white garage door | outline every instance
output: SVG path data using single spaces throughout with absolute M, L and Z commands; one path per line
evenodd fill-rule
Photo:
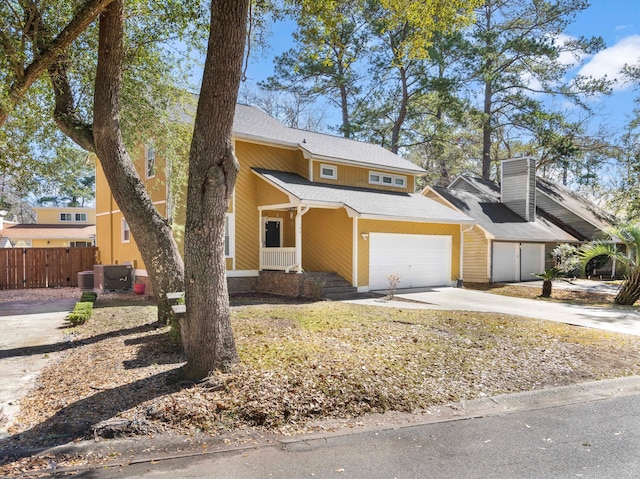
M 439 235 L 392 234 L 385 233 L 370 233 L 369 238 L 369 289 L 374 290 L 385 290 L 389 288 L 388 274 L 400 274 L 400 282 L 397 288 L 404 288 L 445 285 L 451 285 L 452 236 Z
M 519 281 L 519 243 L 507 243 L 493 242 L 493 258 L 492 262 L 493 266 L 492 277 L 492 282 L 512 282 Z
M 544 244 L 530 243 L 509 243 L 493 242 L 493 267 L 492 282 L 510 282 L 535 280 L 534 274 L 543 272 L 544 268 L 544 260 L 545 248 Z
M 532 244 L 522 243 L 520 253 L 521 258 L 520 263 L 521 273 L 520 275 L 521 281 L 529 281 L 539 279 L 533 275 L 544 272 L 545 260 L 545 244 Z

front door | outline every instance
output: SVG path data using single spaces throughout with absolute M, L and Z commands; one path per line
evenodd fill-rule
M 265 226 L 264 247 L 270 248 L 275 247 L 281 247 L 281 219 L 270 219 L 265 221 Z

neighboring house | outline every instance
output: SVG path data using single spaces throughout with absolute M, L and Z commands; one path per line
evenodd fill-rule
M 448 188 L 428 187 L 423 190 L 424 195 L 449 206 L 477 220 L 478 224 L 464 232 L 463 279 L 468 282 L 497 282 L 524 281 L 536 279 L 534 275 L 552 266 L 551 251 L 560 243 L 578 244 L 588 240 L 615 224 L 615 218 L 567 188 L 535 175 L 535 160 L 531 158 L 518 158 L 503 161 L 501 165 L 501 185 L 475 178 L 460 176 Z
M 95 223 L 95 208 L 59 207 L 34 208 L 36 219 L 36 224 L 10 224 L 4 223 L 0 232 L 0 236 L 9 240 L 13 247 L 85 247 L 94 246 L 96 234 Z
M 323 134 L 288 128 L 255 107 L 237 105 L 233 130 L 233 139 L 240 170 L 227 213 L 225 247 L 229 291 L 252 290 L 277 290 L 278 285 L 306 275 L 283 273 L 335 272 L 360 292 L 389 288 L 388 275 L 397 274 L 401 277 L 398 288 L 453 284 L 461 277 L 460 244 L 461 230 L 474 223 L 471 218 L 414 191 L 417 177 L 425 173 L 423 169 L 378 146 Z M 96 177 L 97 193 L 97 241 L 103 264 L 132 263 L 138 276 L 147 274 L 127 225 L 111 195 L 99 164 Z M 164 161 L 153 152 L 153 175 L 149 175 L 149 146 L 139 151 L 137 168 L 161 213 L 174 210 L 176 223 L 184 225 L 184 205 L 179 203 L 168 209 L 168 183 Z

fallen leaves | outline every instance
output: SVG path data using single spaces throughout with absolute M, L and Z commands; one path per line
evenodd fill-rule
M 65 351 L 54 354 L 51 365 L 43 371 L 34 390 L 21 402 L 21 415 L 13 427 L 14 436 L 0 445 L 49 445 L 81 438 L 151 435 L 161 432 L 192 434 L 199 432 L 214 435 L 255 428 L 289 434 L 312 427 L 315 421 L 330 418 L 356 418 L 368 413 L 390 411 L 412 411 L 463 399 L 640 373 L 640 338 L 598 332 L 555 323 L 491 314 L 379 308 L 332 302 L 297 304 L 255 304 L 233 307 L 232 321 L 242 362 L 226 374 L 216 373 L 200 384 L 181 383 L 178 376 L 184 360 L 170 340 L 168 330 L 154 328 L 155 308 L 142 302 L 121 306 L 119 301 L 100 298 L 91 320 L 83 326 Z

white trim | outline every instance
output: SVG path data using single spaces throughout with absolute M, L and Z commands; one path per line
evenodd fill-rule
M 156 153 L 155 144 L 153 140 L 150 140 L 145 143 L 145 161 L 144 165 L 145 171 L 145 178 L 150 179 L 155 178 L 157 170 Z M 152 174 L 149 174 L 149 162 L 151 158 L 153 159 Z M 150 151 L 153 152 L 152 158 L 149 154 Z
M 378 185 L 396 188 L 403 189 L 407 189 L 407 176 L 403 176 L 372 170 L 368 170 L 368 184 Z M 376 180 L 372 180 L 371 176 L 376 176 L 380 179 Z M 402 185 L 395 184 L 399 179 L 402 183 Z M 385 178 L 390 180 L 388 183 L 384 181 Z
M 357 287 L 358 281 L 358 244 L 359 238 L 358 229 L 358 217 L 353 217 L 352 234 L 352 272 L 352 285 Z
M 230 271 L 228 269 L 226 273 L 227 277 L 252 277 L 259 276 L 259 271 L 257 270 L 238 270 Z
M 335 165 L 323 164 L 321 163 L 319 169 L 320 167 L 320 178 L 325 179 L 336 180 L 338 179 L 337 170 L 337 166 Z M 330 170 L 333 172 L 330 174 L 325 174 L 324 169 Z
M 124 217 L 122 218 L 121 219 L 121 243 L 130 243 L 131 239 L 131 234 L 130 227 L 128 223 Z M 129 232 L 128 233 L 128 237 L 129 238 L 125 239 L 125 231 Z M 126 229 L 125 227 L 126 224 Z
M 370 290 L 368 285 L 364 286 L 357 287 L 357 292 L 360 293 L 368 293 Z
M 229 254 L 227 255 L 225 250 L 225 259 L 230 258 L 235 258 L 235 214 L 231 213 L 225 213 L 225 231 L 228 224 L 229 248 Z
M 309 181 L 313 182 L 314 177 L 313 172 L 313 159 L 311 158 L 309 158 Z
M 362 219 L 376 220 L 409 222 L 422 223 L 445 224 L 476 224 L 478 221 L 472 219 L 466 220 L 453 220 L 449 219 L 427 218 L 405 217 L 381 215 L 363 214 L 358 216 Z

